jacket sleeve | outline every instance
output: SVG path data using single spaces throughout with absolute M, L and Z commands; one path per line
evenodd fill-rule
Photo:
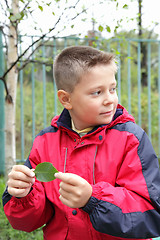
M 46 195 L 44 184 L 36 179 L 29 194 L 22 198 L 17 198 L 12 196 L 8 194 L 7 188 L 3 195 L 3 199 L 4 211 L 7 217 L 13 228 L 25 231 L 30 232 L 42 226 L 50 221 L 54 216 L 55 212 L 53 203 L 50 202 Z M 41 163 L 42 159 L 46 157 L 48 149 L 45 147 L 47 139 L 46 134 L 50 128 L 46 128 L 40 132 L 34 140 L 32 148 L 28 158 L 24 164 L 30 168 L 35 168 L 37 164 Z M 55 132 L 55 128 L 51 128 L 51 132 Z
M 33 186 L 31 192 L 25 197 L 21 198 L 17 198 L 12 196 L 8 193 L 7 188 L 6 189 L 3 195 L 2 200 L 3 198 L 4 211 L 10 223 L 14 229 L 30 232 L 42 226 L 48 222 L 54 214 L 54 210 L 50 203 L 45 197 L 45 195 L 43 187 L 40 183 L 36 182 Z
M 158 160 L 151 144 L 145 132 L 141 129 L 141 134 L 138 135 L 138 143 L 130 145 L 127 150 L 122 164 L 118 173 L 115 186 L 112 185 L 106 182 L 99 182 L 93 185 L 93 193 L 87 205 L 82 209 L 89 214 L 92 225 L 97 231 L 111 235 L 116 237 L 145 239 L 160 236 L 160 174 Z
M 36 182 L 33 186 L 33 187 L 30 193 L 25 197 L 21 198 L 17 198 L 12 196 L 8 193 L 7 188 L 6 189 L 4 193 L 2 198 L 4 207 L 4 210 L 5 214 L 13 228 L 19 230 L 30 232 L 35 230 L 47 223 L 54 215 L 54 210 L 49 201 L 46 199 L 43 187 L 41 184 Z

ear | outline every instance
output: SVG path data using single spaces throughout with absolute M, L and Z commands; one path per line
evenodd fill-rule
M 69 110 L 73 107 L 72 106 L 70 102 L 70 94 L 67 92 L 63 90 L 58 90 L 57 95 L 59 99 L 59 100 L 64 107 L 65 108 Z

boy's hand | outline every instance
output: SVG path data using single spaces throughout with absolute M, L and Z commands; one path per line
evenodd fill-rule
M 86 180 L 79 176 L 75 174 L 69 173 L 62 173 L 60 172 L 55 174 L 55 177 L 61 180 L 59 194 L 60 192 L 60 197 L 61 202 L 71 208 L 77 208 L 84 207 L 88 201 L 92 194 L 92 188 L 91 186 Z
M 24 197 L 28 194 L 30 190 L 32 185 L 34 184 L 35 180 L 35 174 L 32 170 L 27 167 L 23 165 L 14 165 L 10 173 L 8 175 L 8 193 L 13 196 L 18 197 Z

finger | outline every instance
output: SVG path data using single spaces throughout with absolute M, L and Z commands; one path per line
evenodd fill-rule
M 34 177 L 35 175 L 34 171 L 26 166 L 24 165 L 16 165 L 13 167 L 13 171 L 20 172 L 21 172 L 28 176 L 29 177 Z
M 68 192 L 67 192 L 60 188 L 59 191 L 60 195 L 64 198 L 68 200 L 71 198 L 71 194 Z
M 68 183 L 62 181 L 60 184 L 60 189 L 61 189 L 68 193 L 74 192 L 74 190 L 75 186 Z
M 70 201 L 71 200 L 69 200 L 65 198 L 64 198 L 61 194 L 59 198 L 61 202 L 65 205 L 69 207 L 72 207 L 72 205 Z
M 35 177 L 35 173 L 32 170 L 25 166 L 21 165 L 18 165 L 14 166 L 12 170 L 8 175 L 8 179 L 17 179 L 27 182 L 33 182 L 34 184 L 34 180 L 33 178 Z
M 81 177 L 75 174 L 70 173 L 66 173 L 58 172 L 57 174 L 56 172 L 54 176 L 58 179 L 62 180 L 64 182 L 75 186 L 79 183 L 80 179 L 82 179 Z
M 32 183 L 33 184 L 35 180 L 35 178 L 31 177 L 29 177 L 23 173 L 22 172 L 14 171 L 15 172 L 11 172 L 8 176 L 8 181 L 11 180 L 9 181 L 16 180 L 17 180 L 28 183 Z
M 59 198 L 62 203 L 67 206 L 71 208 L 78 208 L 83 206 L 83 202 L 78 198 L 75 196 L 71 194 L 67 194 L 66 196 L 66 193 L 61 195 L 60 196 Z
M 23 189 L 29 187 L 30 187 L 31 183 L 27 182 L 25 182 L 17 180 L 11 179 L 13 180 L 8 180 L 8 186 L 14 188 Z
M 31 186 L 27 188 L 18 189 L 20 188 L 14 188 L 10 187 L 12 188 L 8 187 L 8 193 L 13 196 L 18 197 L 23 197 L 27 195 L 30 190 Z

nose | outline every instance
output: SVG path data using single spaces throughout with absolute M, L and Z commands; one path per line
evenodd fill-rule
M 108 93 L 106 93 L 105 96 L 103 103 L 105 105 L 112 104 L 114 101 L 114 94 Z

